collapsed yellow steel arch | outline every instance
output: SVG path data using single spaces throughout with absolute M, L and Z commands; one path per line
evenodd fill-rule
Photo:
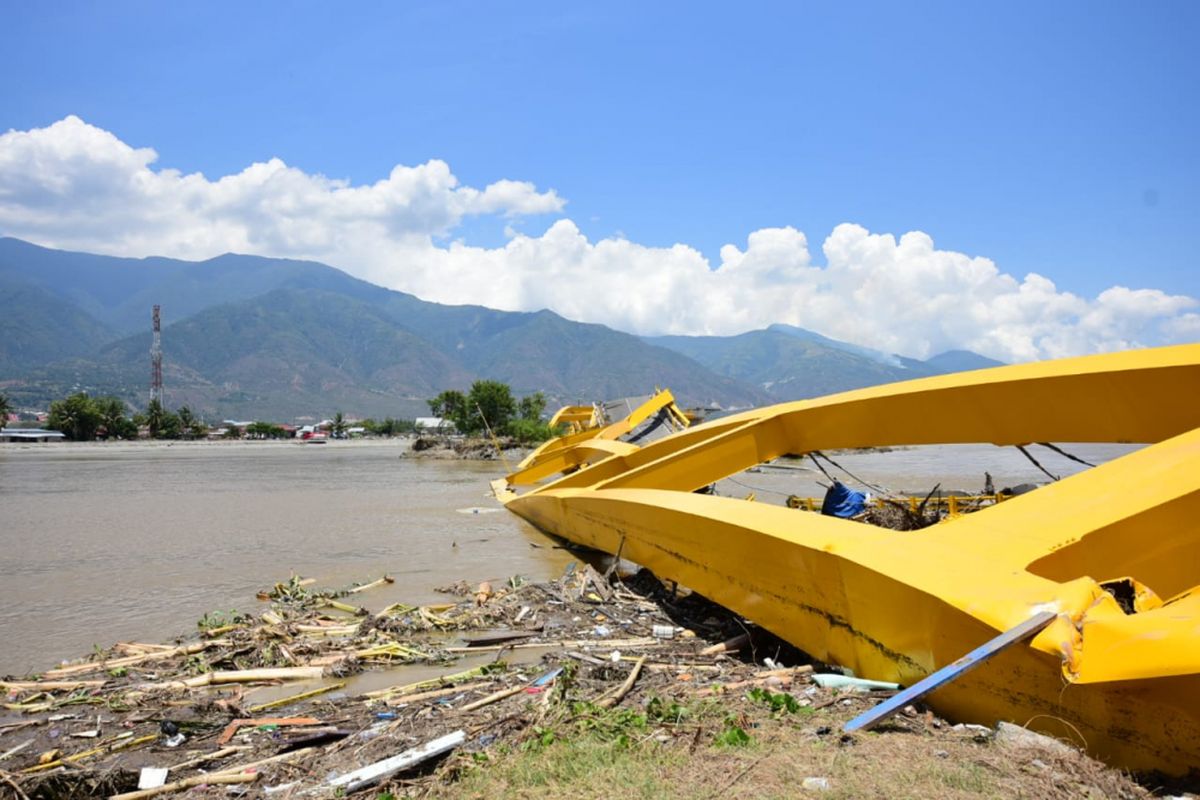
M 1200 764 L 1200 405 L 1200 344 L 989 369 L 876 387 L 724 417 L 646 445 L 603 448 L 561 440 L 548 456 L 499 482 L 498 494 L 510 509 L 552 534 L 636 561 L 749 617 L 815 656 L 851 667 L 862 676 L 911 684 L 1039 610 L 1054 609 L 1060 618 L 1025 647 L 1013 649 L 930 696 L 933 705 L 951 716 L 985 722 L 1006 719 L 1081 741 L 1094 754 L 1122 767 L 1178 773 Z M 996 506 L 918 532 L 897 532 L 775 506 L 693 493 L 703 486 L 778 456 L 838 448 L 980 442 L 1020 444 L 1039 442 L 1147 442 L 1149 447 Z M 1107 589 L 1121 582 L 1137 595 L 1136 614 L 1124 611 Z M 511 490 L 566 472 L 521 496 Z

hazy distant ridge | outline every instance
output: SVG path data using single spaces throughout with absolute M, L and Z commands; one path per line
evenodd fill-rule
M 646 341 L 677 351 L 720 375 L 757 385 L 778 401 L 802 399 L 873 385 L 997 365 L 1002 363 L 968 351 L 950 351 L 923 361 L 904 357 L 834 340 L 801 328 L 779 324 L 766 329 L 727 337 L 700 337 L 678 336 L 650 337 Z
M 464 388 L 480 376 L 504 380 L 519 394 L 543 390 L 557 403 L 643 394 L 658 386 L 670 387 L 684 403 L 742 407 L 813 396 L 873 384 L 999 363 L 970 352 L 954 351 L 920 362 L 833 340 L 787 324 L 730 337 L 637 337 L 599 325 L 571 322 L 552 312 L 503 312 L 479 306 L 446 306 L 378 287 L 320 263 L 229 254 L 198 263 L 164 258 L 129 259 L 53 250 L 6 237 L 0 247 L 0 386 L 21 405 L 40 405 L 75 389 L 117 394 L 140 406 L 147 391 L 150 306 L 162 304 L 165 380 L 168 405 L 189 404 L 211 416 L 265 416 L 283 418 L 342 409 L 350 413 L 394 416 L 424 413 L 425 399 L 444 388 Z
M 0 360 L 0 382 L 19 404 L 38 405 L 75 389 L 115 393 L 139 405 L 144 402 L 148 368 L 150 306 L 163 305 L 165 382 L 169 404 L 189 403 L 211 415 L 288 417 L 340 408 L 352 413 L 408 416 L 426 412 L 424 400 L 443 388 L 464 388 L 479 376 L 505 380 L 519 393 L 544 390 L 557 402 L 642 394 L 657 385 L 670 386 L 685 402 L 740 407 L 770 402 L 770 396 L 755 387 L 717 375 L 685 358 L 604 326 L 574 323 L 551 312 L 503 312 L 476 306 L 445 306 L 369 284 L 322 264 L 230 254 L 199 263 L 164 259 L 126 259 L 50 250 L 13 239 L 0 239 L 0 303 L 25 309 L 19 317 L 7 314 Z

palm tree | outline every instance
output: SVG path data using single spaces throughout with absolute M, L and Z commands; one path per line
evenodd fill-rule
M 156 399 L 152 399 L 149 403 L 145 413 L 142 418 L 151 438 L 157 438 L 159 432 L 163 427 L 166 412 L 161 403 Z
M 0 429 L 4 428 L 9 414 L 13 412 L 13 407 L 9 398 L 5 394 L 0 394 Z
M 202 419 L 196 416 L 189 406 L 185 405 L 179 408 L 177 415 L 179 422 L 181 434 L 188 439 L 202 438 L 208 434 L 208 427 Z
M 105 430 L 106 438 L 136 438 L 137 428 L 125 415 L 125 403 L 119 398 L 112 396 L 98 398 L 95 402 L 95 407 L 101 418 L 101 426 Z
M 348 426 L 342 412 L 338 411 L 335 415 L 331 424 L 331 428 L 334 438 L 344 438 Z
M 174 439 L 179 438 L 181 427 L 179 416 L 165 409 L 158 400 L 154 398 L 148 405 L 145 414 L 141 415 L 139 422 L 147 426 L 150 438 L 161 439 Z
M 84 391 L 51 403 L 47 427 L 61 431 L 69 438 L 76 441 L 85 441 L 93 439 L 101 422 L 101 416 L 92 399 Z
M 179 419 L 182 434 L 186 438 L 192 438 L 193 434 L 193 429 L 197 420 L 189 406 L 183 404 L 176 413 Z

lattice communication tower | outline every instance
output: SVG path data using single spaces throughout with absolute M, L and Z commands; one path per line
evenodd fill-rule
M 152 403 L 157 400 L 161 407 L 163 399 L 162 364 L 161 334 L 160 327 L 160 306 L 156 304 L 153 308 L 152 322 L 153 330 L 151 353 L 151 378 L 150 399 Z

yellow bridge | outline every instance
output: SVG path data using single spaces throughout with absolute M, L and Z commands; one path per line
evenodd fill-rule
M 1121 767 L 1181 774 L 1200 764 L 1200 376 L 1200 344 L 994 368 L 881 386 L 739 413 L 694 426 L 668 409 L 678 431 L 650 443 L 629 441 L 630 431 L 674 402 L 662 392 L 616 423 L 574 417 L 575 431 L 541 447 L 494 488 L 507 507 L 548 533 L 634 561 L 744 615 L 821 660 L 851 668 L 860 676 L 913 685 L 1001 633 L 1052 611 L 1052 621 L 1025 645 L 1014 646 L 928 696 L 929 705 L 955 719 L 985 723 L 1007 720 L 1077 742 L 1098 757 Z M 981 496 L 942 498 L 950 515 L 940 524 L 904 533 L 737 497 L 697 494 L 701 488 L 781 457 L 852 448 L 971 443 L 1014 445 L 1053 443 L 1146 443 L 1140 450 L 1016 497 Z M 988 505 L 974 513 L 959 513 L 979 501 Z M 815 499 L 798 498 L 801 507 L 817 509 Z

